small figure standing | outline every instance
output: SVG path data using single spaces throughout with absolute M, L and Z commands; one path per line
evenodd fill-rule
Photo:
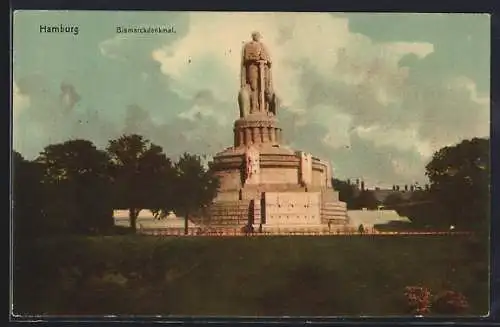
M 360 224 L 358 228 L 359 235 L 360 233 L 361 235 L 364 234 L 365 230 L 363 224 Z

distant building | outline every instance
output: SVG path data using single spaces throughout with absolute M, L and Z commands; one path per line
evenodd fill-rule
M 365 191 L 373 193 L 378 202 L 382 203 L 386 200 L 389 195 L 396 193 L 400 195 L 403 200 L 408 200 L 415 191 L 427 190 L 431 189 L 430 188 L 429 184 L 425 184 L 423 188 L 417 182 L 413 184 L 407 184 L 403 186 L 395 184 L 390 188 L 382 188 L 378 186 L 373 187 L 373 189 L 369 189 L 365 188 L 365 181 L 361 178 L 357 178 L 355 179 L 350 178 L 346 180 L 348 184 L 354 186 L 354 196 L 358 196 L 361 191 Z M 354 184 L 350 181 L 355 180 Z

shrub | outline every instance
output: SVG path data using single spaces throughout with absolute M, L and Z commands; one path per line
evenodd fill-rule
M 417 315 L 422 315 L 430 313 L 431 301 L 431 293 L 430 289 L 423 287 L 410 286 L 405 288 L 405 295 L 407 299 L 410 312 Z
M 463 313 L 467 310 L 469 306 L 468 302 L 466 298 L 462 293 L 448 290 L 449 291 L 444 291 L 438 294 L 435 298 L 432 305 L 433 309 L 436 313 L 445 314 L 459 314 Z
M 432 297 L 430 289 L 423 287 L 410 286 L 405 288 L 405 295 L 407 299 L 408 308 L 412 314 L 420 315 L 429 314 L 431 313 L 431 307 L 433 313 L 440 314 L 463 314 L 469 307 L 468 301 L 462 293 L 450 290 L 445 290 Z

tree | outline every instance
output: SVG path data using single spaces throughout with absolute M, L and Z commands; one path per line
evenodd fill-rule
M 410 202 L 414 203 L 423 202 L 427 202 L 432 201 L 432 199 L 431 194 L 429 190 L 423 190 L 419 189 L 421 190 L 415 190 L 411 195 L 409 199 Z
M 200 209 L 210 204 L 216 195 L 220 184 L 218 178 L 212 173 L 211 169 L 205 169 L 199 156 L 184 153 L 176 163 L 175 168 L 176 175 L 175 180 L 175 210 L 184 216 L 184 224 L 185 234 L 188 234 L 188 223 L 190 215 Z
M 110 198 L 109 159 L 105 152 L 97 149 L 91 141 L 76 139 L 57 144 L 47 146 L 35 161 L 42 166 L 44 174 L 42 180 L 46 194 L 44 209 L 45 221 L 54 227 L 65 231 L 76 232 L 94 232 L 108 228 L 113 225 L 112 210 Z
M 366 208 L 371 210 L 376 209 L 380 203 L 379 202 L 376 198 L 373 192 L 374 191 L 366 190 L 362 190 L 354 200 L 354 204 L 353 207 L 357 209 L 359 209 Z
M 356 193 L 356 189 L 355 185 L 350 184 L 350 181 L 343 181 L 339 179 L 332 178 L 332 185 L 334 189 L 335 190 L 339 192 L 339 200 L 345 202 L 346 204 L 349 209 L 353 208 L 355 195 Z
M 436 152 L 426 167 L 426 174 L 430 181 L 430 190 L 432 199 L 443 205 L 449 216 L 449 223 L 454 225 L 458 228 L 473 228 L 486 227 L 489 215 L 489 205 L 490 201 L 489 188 L 489 177 L 490 173 L 489 162 L 489 139 L 479 138 L 474 138 L 470 140 L 465 140 L 456 145 L 444 147 Z
M 384 206 L 388 208 L 391 208 L 396 207 L 401 204 L 405 202 L 407 202 L 403 198 L 400 193 L 392 193 L 388 195 L 384 201 Z
M 28 240 L 46 232 L 46 227 L 42 222 L 43 200 L 44 192 L 42 183 L 43 169 L 39 164 L 24 159 L 20 153 L 12 151 L 12 168 L 13 172 L 12 177 L 13 193 L 12 197 L 13 203 L 13 214 L 14 232 L 16 241 L 21 237 L 27 236 Z
M 152 143 L 148 140 L 137 134 L 131 134 L 129 135 L 124 135 L 117 139 L 109 141 L 107 151 L 111 159 L 114 201 L 115 207 L 122 208 L 127 208 L 129 211 L 130 225 L 134 232 L 137 227 L 137 218 L 141 210 L 147 208 L 155 212 L 160 208 L 171 209 L 171 199 L 173 180 L 173 169 L 171 161 L 166 157 L 161 147 Z

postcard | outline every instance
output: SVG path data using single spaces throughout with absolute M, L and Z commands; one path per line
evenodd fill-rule
M 58 11 L 18 10 L 13 13 L 12 55 L 13 275 L 11 290 L 12 315 L 18 318 L 66 316 L 245 317 L 467 317 L 489 315 L 490 146 L 490 16 L 482 14 L 236 12 Z

